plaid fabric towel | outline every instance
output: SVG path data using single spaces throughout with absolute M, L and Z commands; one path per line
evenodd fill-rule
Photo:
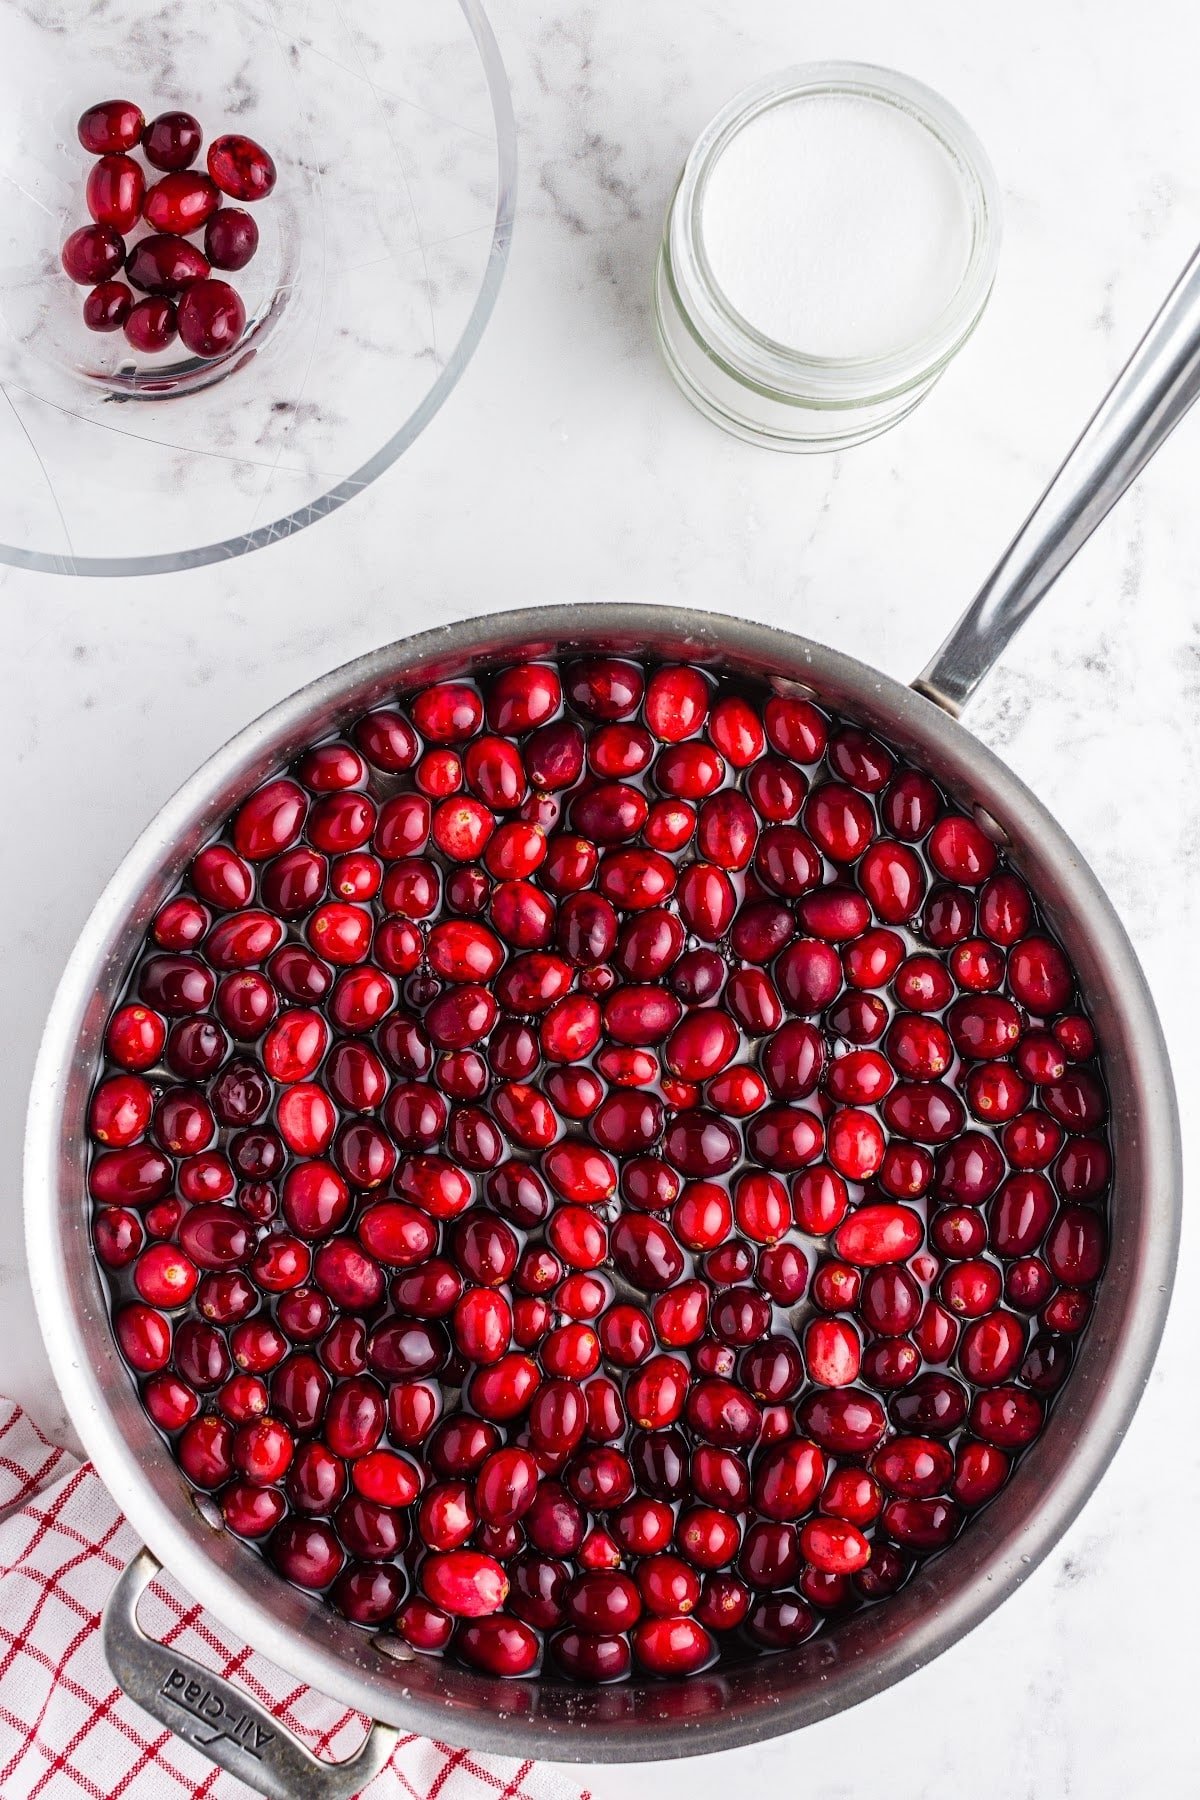
M 0 1399 L 0 1796 L 7 1800 L 245 1800 L 250 1790 L 158 1726 L 116 1687 L 103 1658 L 99 1629 L 102 1611 L 117 1577 L 141 1546 L 92 1467 L 49 1443 L 20 1407 Z M 366 1721 L 294 1680 L 231 1636 L 165 1576 L 149 1588 L 139 1614 L 147 1632 L 239 1683 L 318 1755 L 339 1761 L 358 1749 Z M 401 1736 L 388 1766 L 361 1791 L 367 1800 L 585 1800 L 566 1769 L 465 1752 L 413 1735 Z

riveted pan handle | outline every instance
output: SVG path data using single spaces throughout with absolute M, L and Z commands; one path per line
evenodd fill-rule
M 385 1766 L 398 1733 L 376 1722 L 361 1749 L 352 1759 L 334 1764 L 317 1759 L 273 1716 L 227 1680 L 144 1634 L 136 1617 L 140 1597 L 161 1566 L 145 1549 L 126 1568 L 112 1592 L 103 1618 L 102 1642 L 110 1670 L 124 1692 L 156 1720 L 268 1800 L 350 1800 Z
M 1200 393 L 1200 253 L 1198 249 L 1100 407 L 965 614 L 912 686 L 956 717 L 975 688 L 1069 562 L 1173 430 Z

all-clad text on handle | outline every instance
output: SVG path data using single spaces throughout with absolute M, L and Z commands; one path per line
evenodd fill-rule
M 229 1681 L 145 1635 L 136 1617 L 139 1600 L 161 1565 L 145 1549 L 134 1558 L 116 1584 L 105 1611 L 102 1629 L 103 1648 L 112 1674 L 125 1693 L 158 1722 L 269 1800 L 350 1800 L 385 1764 L 396 1742 L 396 1730 L 376 1722 L 359 1753 L 336 1765 L 316 1759 L 280 1722 Z

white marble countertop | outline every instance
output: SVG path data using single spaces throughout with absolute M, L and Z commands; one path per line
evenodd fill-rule
M 0 931 L 5 1025 L 0 1061 L 0 1389 L 26 1402 L 50 1432 L 66 1431 L 34 1318 L 23 1262 L 18 1172 L 23 1109 L 41 1022 L 74 937 L 118 857 L 161 801 L 229 732 L 321 670 L 421 624 L 534 602 L 628 597 L 724 609 L 789 624 L 909 679 L 939 640 L 1115 371 L 1200 236 L 1200 111 L 1195 104 L 1196 13 L 1181 0 L 1131 10 L 1114 0 L 968 9 L 928 0 L 798 8 L 793 0 L 493 1 L 522 127 L 522 193 L 511 270 L 495 316 L 467 379 L 413 450 L 368 493 L 323 523 L 260 554 L 177 577 L 123 583 L 1 574 L 0 753 L 5 779 Z M 777 66 L 837 54 L 895 65 L 941 89 L 974 124 L 996 163 L 1008 212 L 999 283 L 979 333 L 926 404 L 890 435 L 837 457 L 780 457 L 725 438 L 681 401 L 658 362 L 648 315 L 649 273 L 666 198 L 690 139 L 734 89 Z M 1189 1231 L 1170 1327 L 1143 1406 L 1103 1485 L 1055 1553 L 987 1623 L 933 1666 L 865 1707 L 796 1736 L 684 1765 L 584 1771 L 597 1800 L 655 1790 L 662 1800 L 718 1800 L 751 1784 L 797 1784 L 823 1799 L 1123 1800 L 1131 1793 L 1181 1800 L 1196 1793 L 1197 1500 L 1200 1494 L 1195 1375 L 1200 1248 Z M 1194 1020 L 1200 1000 L 1200 526 L 1196 503 L 1200 417 L 1185 425 L 1068 573 L 970 711 L 970 725 L 1047 801 L 1106 883 L 1143 959 L 1173 1050 L 1193 1166 L 1200 1154 L 1190 1099 L 1200 1075 Z

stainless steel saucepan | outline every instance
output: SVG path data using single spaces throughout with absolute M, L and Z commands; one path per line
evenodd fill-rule
M 43 1332 L 70 1415 L 101 1475 L 148 1547 L 118 1584 L 104 1626 L 110 1667 L 128 1692 L 156 1718 L 265 1795 L 329 1800 L 355 1792 L 386 1756 L 398 1727 L 481 1749 L 565 1760 L 639 1760 L 708 1752 L 796 1729 L 866 1699 L 937 1656 L 993 1610 L 1050 1550 L 1096 1485 L 1129 1423 L 1149 1372 L 1168 1305 L 1180 1218 L 1180 1152 L 1176 1105 L 1162 1033 L 1133 950 L 1098 881 L 1038 799 L 955 718 L 1025 616 L 1189 407 L 1200 385 L 1200 254 L 967 614 L 912 687 L 800 636 L 728 617 L 652 606 L 553 607 L 466 621 L 379 649 L 318 680 L 244 729 L 178 792 L 139 839 L 97 904 L 64 975 L 45 1034 L 30 1105 L 26 1174 L 29 1257 Z M 673 1684 L 646 1681 L 588 1692 L 548 1682 L 497 1682 L 372 1639 L 278 1578 L 261 1558 L 203 1516 L 142 1407 L 117 1353 L 90 1247 L 83 1124 L 105 1019 L 148 922 L 195 852 L 240 797 L 305 745 L 404 688 L 515 657 L 581 650 L 644 651 L 730 667 L 794 690 L 797 683 L 922 763 L 1002 841 L 1042 902 L 1078 971 L 1101 1037 L 1111 1095 L 1115 1161 L 1110 1262 L 1077 1366 L 1045 1430 L 994 1503 L 886 1605 L 864 1611 L 797 1651 Z M 353 1764 L 320 1765 L 239 1690 L 143 1637 L 135 1617 L 138 1594 L 161 1563 L 232 1631 L 298 1678 L 379 1721 Z

